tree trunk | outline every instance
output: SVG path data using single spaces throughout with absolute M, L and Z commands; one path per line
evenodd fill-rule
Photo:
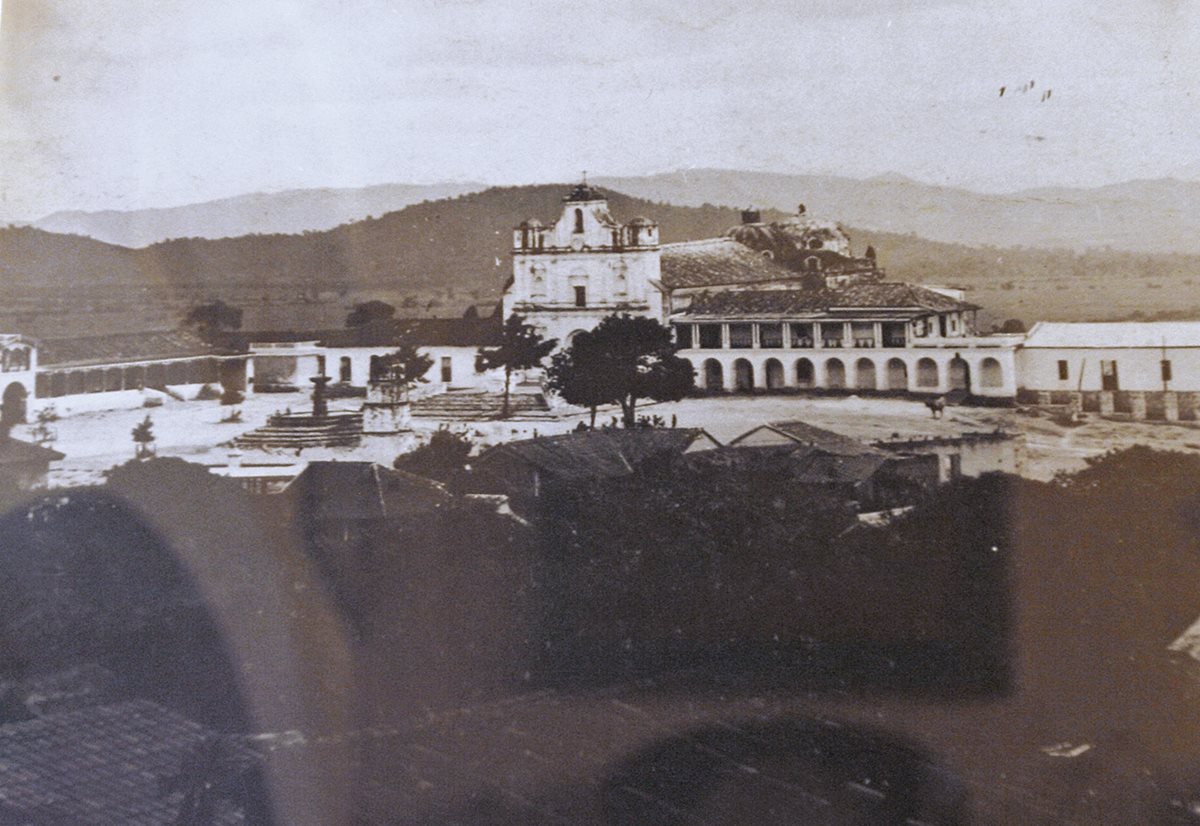
M 594 430 L 597 413 L 597 405 L 592 405 L 590 409 L 590 415 L 589 430 Z
M 621 403 L 623 409 L 624 419 L 624 424 L 626 428 L 631 428 L 635 426 L 636 422 L 635 414 L 636 412 L 636 402 L 637 400 L 635 396 L 630 395 L 627 399 L 623 399 Z
M 505 368 L 505 378 L 502 407 L 502 414 L 501 418 L 506 419 L 509 417 L 509 398 L 510 390 L 511 368 L 507 366 Z

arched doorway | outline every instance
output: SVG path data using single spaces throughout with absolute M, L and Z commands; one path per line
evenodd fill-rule
M 809 359 L 801 358 L 796 361 L 795 366 L 796 384 L 801 387 L 810 387 L 814 386 L 815 380 L 815 373 L 813 364 Z
M 832 358 L 827 361 L 825 365 L 825 377 L 826 375 L 825 387 L 833 389 L 844 389 L 846 386 L 846 378 L 845 367 L 842 361 L 836 358 Z
M 980 364 L 980 383 L 982 387 L 998 388 L 1003 386 L 1003 370 L 998 360 L 989 357 L 982 360 Z
M 720 390 L 724 388 L 723 371 L 721 363 L 715 359 L 707 359 L 704 363 L 704 387 L 708 390 Z
M 348 356 L 341 356 L 339 362 L 339 375 L 338 382 L 347 384 L 351 383 L 352 377 L 352 359 Z
M 766 385 L 769 390 L 776 390 L 785 387 L 785 381 L 783 365 L 777 359 L 771 358 L 766 361 L 765 365 Z
M 867 358 L 861 358 L 857 360 L 855 367 L 856 373 L 855 377 L 856 381 L 855 383 L 856 389 L 863 390 L 873 390 L 877 389 L 877 383 L 876 370 L 874 362 Z
M 738 392 L 752 392 L 755 387 L 753 368 L 750 362 L 745 359 L 739 359 L 734 362 L 735 382 L 735 387 Z
M 892 358 L 887 363 L 886 367 L 887 385 L 887 389 L 892 390 L 906 390 L 908 386 L 908 378 L 907 365 L 902 359 L 896 358 Z
M 921 388 L 932 389 L 936 389 L 939 385 L 938 367 L 935 361 L 930 358 L 921 358 L 917 363 L 917 386 Z
M 956 355 L 949 364 L 949 382 L 951 390 L 959 390 L 970 392 L 971 387 L 969 366 L 965 360 L 960 356 Z
M 23 384 L 19 382 L 12 382 L 5 388 L 0 406 L 0 423 L 6 429 L 26 422 L 28 392 Z

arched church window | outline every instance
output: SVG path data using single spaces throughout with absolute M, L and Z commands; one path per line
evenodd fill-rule
M 574 211 L 574 233 L 583 233 L 584 229 L 583 214 L 582 209 L 576 208 Z

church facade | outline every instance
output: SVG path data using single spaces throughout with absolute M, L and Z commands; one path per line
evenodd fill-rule
M 664 294 L 660 274 L 660 249 L 657 223 L 640 217 L 623 224 L 612 218 L 604 195 L 582 183 L 564 197 L 561 213 L 555 222 L 546 226 L 536 219 L 526 220 L 513 230 L 512 276 L 505 288 L 501 311 L 504 319 L 515 313 L 537 328 L 544 337 L 556 339 L 565 347 L 579 331 L 594 329 L 604 317 L 617 313 L 664 318 Z

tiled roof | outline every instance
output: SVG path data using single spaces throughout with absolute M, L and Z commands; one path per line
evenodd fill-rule
M 401 471 L 386 468 L 371 462 L 316 461 L 311 463 L 287 486 L 286 493 L 294 498 L 299 513 L 315 521 L 332 520 L 338 521 L 402 519 L 443 506 L 454 498 L 440 483 Z
M 1112 322 L 1090 323 L 1058 322 L 1039 322 L 1034 325 L 1025 339 L 1024 348 L 1052 347 L 1057 348 L 1131 348 L 1200 347 L 1200 321 L 1170 321 L 1166 322 Z
M 484 469 L 498 457 L 514 456 L 558 478 L 576 480 L 618 477 L 633 473 L 638 464 L 658 455 L 678 456 L 700 439 L 716 442 L 701 428 L 636 428 L 601 430 L 516 441 L 498 445 L 485 452 L 472 463 L 474 467 Z
M 135 824 L 139 826 L 164 826 L 177 822 L 184 790 L 172 791 L 168 788 L 197 747 L 210 735 L 203 727 L 145 699 L 117 704 L 87 708 L 0 727 L 0 822 L 28 824 Z M 241 823 L 242 817 L 227 806 L 220 806 L 215 823 Z
M 205 356 L 213 354 L 214 350 L 193 332 L 183 329 L 134 333 L 120 333 L 79 338 L 41 340 L 38 349 L 38 366 L 57 367 L 131 363 L 141 361 Z
M 867 448 L 868 452 L 859 454 L 833 453 L 823 448 L 804 444 L 784 445 L 744 446 L 734 443 L 716 450 L 688 455 L 684 461 L 691 467 L 718 467 L 723 471 L 754 472 L 807 485 L 852 485 L 870 479 L 889 458 L 887 454 Z
M 86 663 L 59 671 L 27 677 L 19 680 L 0 680 L 0 714 L 19 715 L 16 719 L 62 713 L 113 702 L 123 699 L 119 680 L 111 671 L 95 663 Z M 15 719 L 10 715 L 7 720 Z
M 745 290 L 700 293 L 694 297 L 691 304 L 682 314 L 691 317 L 783 316 L 816 314 L 840 311 L 885 309 L 912 312 L 940 312 L 977 309 L 976 305 L 966 303 L 926 288 L 901 282 L 878 282 L 812 290 L 798 289 Z
M 0 465 L 47 464 L 64 458 L 64 454 L 52 449 L 15 439 L 0 437 Z
M 402 335 L 418 346 L 462 346 L 473 347 L 499 344 L 503 322 L 498 316 L 482 318 L 393 319 L 373 322 L 359 327 L 325 332 L 319 339 L 327 347 L 372 347 L 393 345 Z
M 801 483 L 821 485 L 835 485 L 854 484 L 868 480 L 890 459 L 878 451 L 856 455 L 833 455 L 821 449 L 816 449 L 799 459 L 791 477 Z
M 847 436 L 797 420 L 771 422 L 764 426 L 798 444 L 815 447 L 834 455 L 846 456 L 869 455 L 884 455 L 881 451 L 865 443 Z M 736 445 L 739 440 L 735 440 L 731 444 Z
M 663 245 L 661 249 L 661 282 L 670 289 L 779 281 L 795 281 L 803 276 L 781 266 L 769 258 L 732 239 L 717 238 L 704 240 Z

